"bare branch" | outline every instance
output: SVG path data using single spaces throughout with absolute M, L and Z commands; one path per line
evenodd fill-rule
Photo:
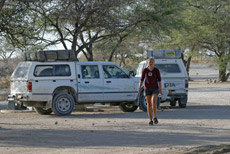
M 0 0 L 0 11 L 1 11 L 5 3 L 5 0 Z

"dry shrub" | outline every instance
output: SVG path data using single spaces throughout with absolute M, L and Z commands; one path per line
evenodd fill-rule
M 7 95 L 0 95 L 0 101 L 6 101 L 7 99 Z
M 0 88 L 8 88 L 10 85 L 10 78 L 8 77 L 0 77 Z
M 213 63 L 214 61 L 214 59 L 208 58 L 192 58 L 191 62 L 194 63 Z
M 9 93 L 10 82 L 10 78 L 8 77 L 0 77 L 0 101 L 4 101 L 7 100 L 7 96 Z

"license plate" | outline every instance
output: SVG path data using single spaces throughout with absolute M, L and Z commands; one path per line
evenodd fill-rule
M 17 95 L 17 99 L 21 99 L 22 97 L 22 95 Z
M 168 94 L 172 94 L 172 91 L 170 90 L 168 90 Z

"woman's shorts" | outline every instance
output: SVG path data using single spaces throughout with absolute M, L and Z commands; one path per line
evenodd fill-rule
M 154 94 L 158 94 L 157 95 L 159 94 L 159 89 L 148 89 L 144 88 L 144 96 L 149 96 L 150 94 L 150 96 Z

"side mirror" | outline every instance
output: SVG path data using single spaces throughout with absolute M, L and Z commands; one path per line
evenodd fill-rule
M 129 76 L 135 76 L 135 72 L 133 71 L 129 71 Z

